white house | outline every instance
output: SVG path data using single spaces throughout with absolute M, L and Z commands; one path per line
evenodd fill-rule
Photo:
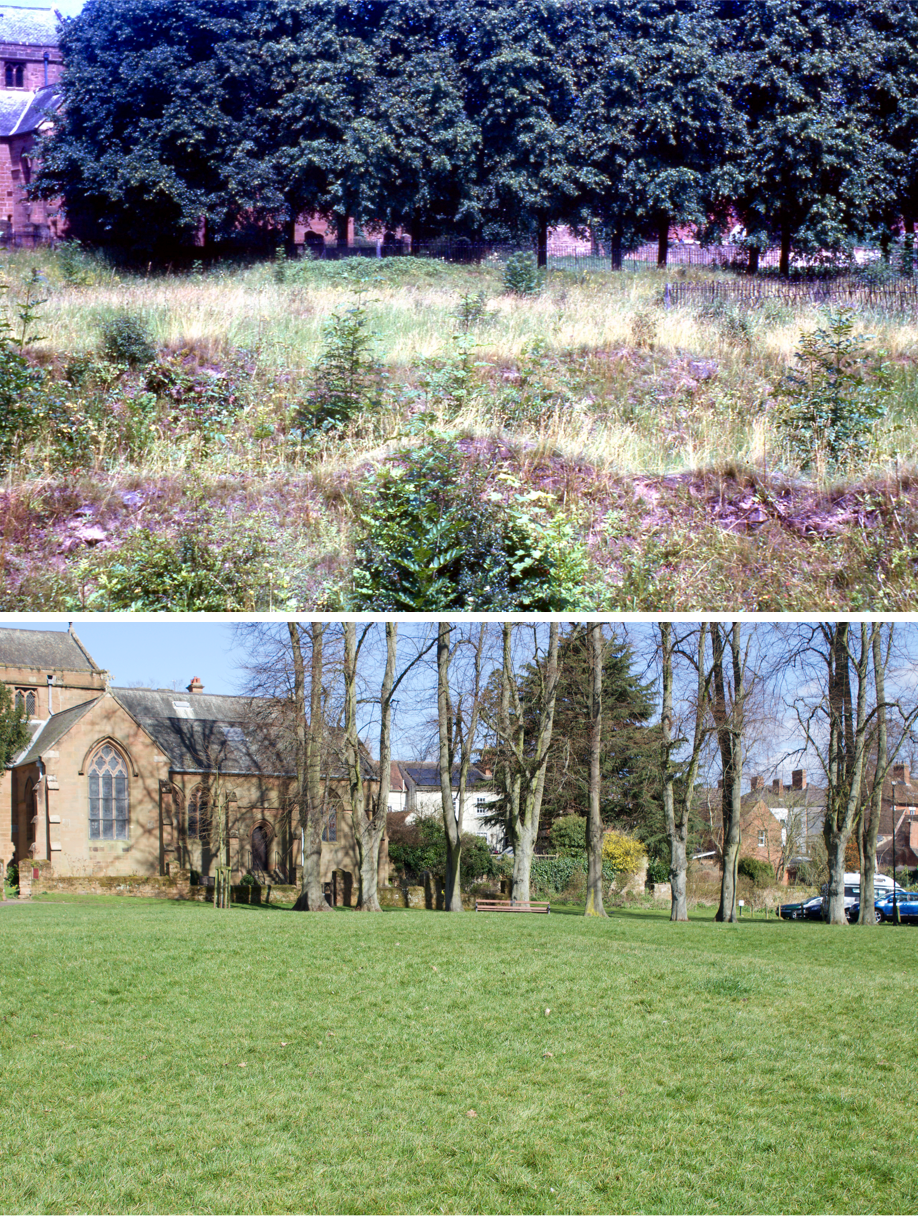
M 462 831 L 485 838 L 492 849 L 501 849 L 504 844 L 504 831 L 499 827 L 488 827 L 483 821 L 491 805 L 498 801 L 499 796 L 493 788 L 491 773 L 485 769 L 471 767 L 469 771 L 462 814 Z M 417 816 L 440 815 L 442 806 L 438 765 L 429 763 L 415 762 L 396 762 L 404 780 L 405 792 L 404 806 L 397 808 L 390 803 L 391 810 L 408 810 L 408 823 Z M 452 780 L 454 808 L 458 797 L 458 767 L 454 767 Z

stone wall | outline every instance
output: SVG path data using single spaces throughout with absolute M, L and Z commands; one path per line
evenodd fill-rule
M 180 869 L 167 876 L 129 875 L 107 876 L 60 876 L 55 874 L 52 864 L 44 860 L 20 865 L 20 900 L 47 893 L 84 894 L 108 894 L 182 900 L 193 899 L 189 871 Z

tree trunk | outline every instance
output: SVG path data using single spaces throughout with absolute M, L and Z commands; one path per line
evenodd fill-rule
M 461 845 L 461 806 L 454 808 L 452 785 L 452 763 L 455 752 L 454 720 L 449 687 L 449 670 L 451 646 L 451 623 L 441 621 L 438 625 L 437 647 L 439 770 L 441 794 L 441 803 L 447 847 L 447 871 L 444 892 L 444 910 L 452 912 L 463 912 L 460 885 Z
M 790 227 L 787 221 L 783 221 L 781 229 L 781 244 L 780 253 L 779 274 L 785 278 L 789 277 L 790 271 L 790 259 L 791 237 Z
M 514 848 L 514 857 L 511 896 L 512 903 L 530 903 L 531 869 L 539 823 L 530 824 L 521 824 Z
M 600 767 L 602 723 L 602 672 L 603 646 L 602 625 L 597 622 L 591 622 L 586 626 L 591 672 L 589 783 L 588 860 L 587 894 L 585 916 L 607 916 L 603 901 L 602 884 L 602 838 Z
M 543 683 L 534 750 L 530 752 L 526 736 L 526 725 L 512 669 L 511 643 L 512 623 L 503 622 L 503 663 L 501 673 L 499 731 L 506 759 L 502 762 L 502 780 L 508 805 L 508 821 L 513 840 L 514 854 L 512 900 L 529 903 L 531 868 L 537 835 L 549 748 L 551 743 L 558 679 L 559 627 L 556 620 L 549 625 L 549 646 L 543 671 Z
M 322 791 L 321 764 L 324 733 L 324 715 L 322 699 L 322 684 L 325 623 L 313 622 L 309 626 L 311 638 L 310 691 L 310 719 L 307 730 L 304 721 L 305 672 L 300 645 L 297 623 L 289 622 L 288 627 L 293 655 L 297 724 L 297 748 L 303 747 L 302 769 L 298 763 L 297 779 L 303 849 L 301 892 L 294 906 L 295 911 L 331 911 L 325 896 L 321 876 L 321 836 L 325 814 L 325 802 Z M 304 729 L 301 738 L 300 731 L 301 721 Z
M 336 240 L 336 248 L 339 257 L 346 256 L 349 248 L 349 217 L 347 213 L 343 213 L 335 218 Z
M 882 809 L 882 794 L 889 762 L 888 753 L 887 718 L 885 700 L 885 668 L 882 655 L 882 638 L 878 630 L 872 640 L 872 652 L 877 711 L 877 729 L 876 762 L 870 798 L 861 819 L 859 838 L 861 867 L 859 925 L 876 925 L 875 900 L 876 848 Z
M 359 907 L 361 911 L 382 912 L 378 894 L 380 845 L 385 832 L 391 777 L 391 741 L 392 697 L 394 685 L 397 648 L 397 623 L 388 620 L 385 625 L 386 641 L 386 664 L 380 698 L 381 715 L 379 761 L 379 782 L 374 802 L 372 818 L 365 816 L 361 826 L 361 895 Z
M 752 276 L 756 275 L 759 271 L 760 255 L 760 251 L 758 247 L 750 247 L 748 251 L 748 256 L 747 275 Z
M 621 228 L 613 228 L 611 235 L 611 269 L 614 271 L 620 271 L 623 267 L 623 238 Z
M 722 764 L 722 801 L 721 814 L 723 830 L 722 862 L 723 866 L 721 898 L 716 921 L 731 922 L 737 920 L 737 870 L 741 840 L 741 803 L 744 682 L 741 651 L 740 624 L 734 621 L 729 627 L 713 622 L 711 629 L 714 663 L 713 667 L 714 699 L 712 706 Z M 732 673 L 731 698 L 727 699 L 727 644 L 730 651 L 730 669 Z
M 660 218 L 658 225 L 658 253 L 657 264 L 658 268 L 663 268 L 667 265 L 669 242 L 669 215 Z
M 826 833 L 829 877 L 827 891 L 827 920 L 833 925 L 848 925 L 844 903 L 844 889 L 845 855 L 848 836 L 836 830 Z
M 547 267 L 548 222 L 545 217 L 539 216 L 537 224 L 537 264 L 538 268 L 543 269 Z

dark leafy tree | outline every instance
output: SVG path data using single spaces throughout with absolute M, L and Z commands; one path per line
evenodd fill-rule
M 10 764 L 14 757 L 22 751 L 29 742 L 31 735 L 28 724 L 29 718 L 24 706 L 16 706 L 11 692 L 6 685 L 0 685 L 0 763 L 5 767 Z
M 736 8 L 732 21 L 735 39 L 742 49 L 742 69 L 737 73 L 734 100 L 745 119 L 743 142 L 734 153 L 740 180 L 734 198 L 753 252 L 777 239 L 780 244 L 780 272 L 789 274 L 792 248 L 808 253 L 842 247 L 868 225 L 871 202 L 884 191 L 884 155 L 870 117 L 868 86 L 873 75 L 877 44 L 861 0 L 751 0 Z M 755 251 L 749 269 L 758 268 Z
M 572 217 L 583 194 L 585 166 L 572 136 L 577 90 L 575 66 L 568 54 L 572 28 L 589 16 L 584 7 L 542 0 L 457 0 L 453 7 L 455 54 L 465 79 L 465 112 L 477 122 L 479 158 L 475 180 L 476 206 L 484 234 L 492 239 L 536 235 L 539 266 L 545 266 L 549 224 Z
M 61 42 L 66 68 L 63 80 L 64 108 L 41 148 L 41 167 L 33 187 L 40 198 L 63 196 L 72 230 L 79 237 L 141 255 L 156 255 L 202 239 L 208 244 L 240 237 L 251 223 L 273 216 L 282 204 L 265 152 L 270 126 L 264 119 L 271 109 L 269 62 L 272 56 L 274 5 L 267 0 L 228 4 L 220 0 L 90 0 L 78 18 L 65 22 Z
M 579 151 L 591 170 L 584 200 L 588 216 L 597 218 L 610 236 L 613 266 L 621 267 L 621 250 L 647 238 L 657 239 L 661 265 L 666 261 L 670 228 L 675 224 L 704 224 L 713 205 L 721 205 L 731 186 L 726 154 L 737 122 L 726 86 L 732 60 L 722 43 L 721 26 L 709 0 L 620 0 L 591 7 L 591 21 L 578 24 L 573 32 L 571 57 L 578 67 L 580 91 L 576 128 Z

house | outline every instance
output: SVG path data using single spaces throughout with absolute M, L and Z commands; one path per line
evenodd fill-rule
M 794 878 L 797 864 L 805 856 L 807 840 L 821 833 L 825 810 L 825 794 L 821 789 L 809 786 L 805 769 L 794 770 L 789 785 L 776 778 L 767 787 L 762 776 L 751 776 L 749 791 L 741 797 L 741 843 L 740 855 L 766 861 L 773 869 L 778 880 L 785 883 Z M 722 863 L 723 829 L 720 783 L 718 790 L 709 792 L 701 801 L 700 810 L 706 824 L 707 836 L 697 859 L 703 861 Z
M 877 867 L 891 874 L 894 867 L 898 870 L 903 868 L 914 869 L 918 866 L 918 786 L 912 783 L 909 764 L 898 764 L 891 767 L 890 776 L 884 784 L 880 821 L 877 839 Z
M 471 766 L 468 773 L 464 804 L 462 810 L 462 831 L 484 838 L 492 849 L 502 849 L 505 834 L 502 828 L 487 825 L 484 820 L 500 797 L 493 788 L 491 770 Z M 397 762 L 405 784 L 405 801 L 402 810 L 407 812 L 406 823 L 418 816 L 442 815 L 442 807 L 439 768 L 436 764 L 413 762 Z M 458 799 L 459 769 L 454 766 L 451 778 L 454 808 Z
M 6 859 L 41 862 L 48 872 L 59 877 L 165 876 L 181 870 L 206 881 L 222 861 L 240 878 L 247 872 L 275 882 L 297 882 L 301 851 L 294 772 L 279 704 L 263 699 L 207 694 L 197 677 L 183 690 L 115 687 L 72 631 L 0 629 L 0 678 L 29 716 L 32 740 L 9 765 L 8 790 L 0 796 L 0 847 Z M 321 879 L 329 883 L 336 872 L 345 891 L 355 889 L 359 866 L 357 843 L 344 799 L 347 784 L 343 774 L 329 774 L 329 812 L 322 832 Z M 377 779 L 372 761 L 364 757 L 364 779 L 369 785 Z M 388 880 L 386 853 L 383 849 L 381 882 Z
M 53 9 L 0 5 L 0 72 L 0 228 L 0 241 L 7 245 L 39 244 L 63 235 L 65 226 L 56 203 L 30 201 L 25 195 L 33 174 L 33 154 L 37 135 L 63 101 L 60 86 L 62 63 L 58 35 L 59 13 Z

